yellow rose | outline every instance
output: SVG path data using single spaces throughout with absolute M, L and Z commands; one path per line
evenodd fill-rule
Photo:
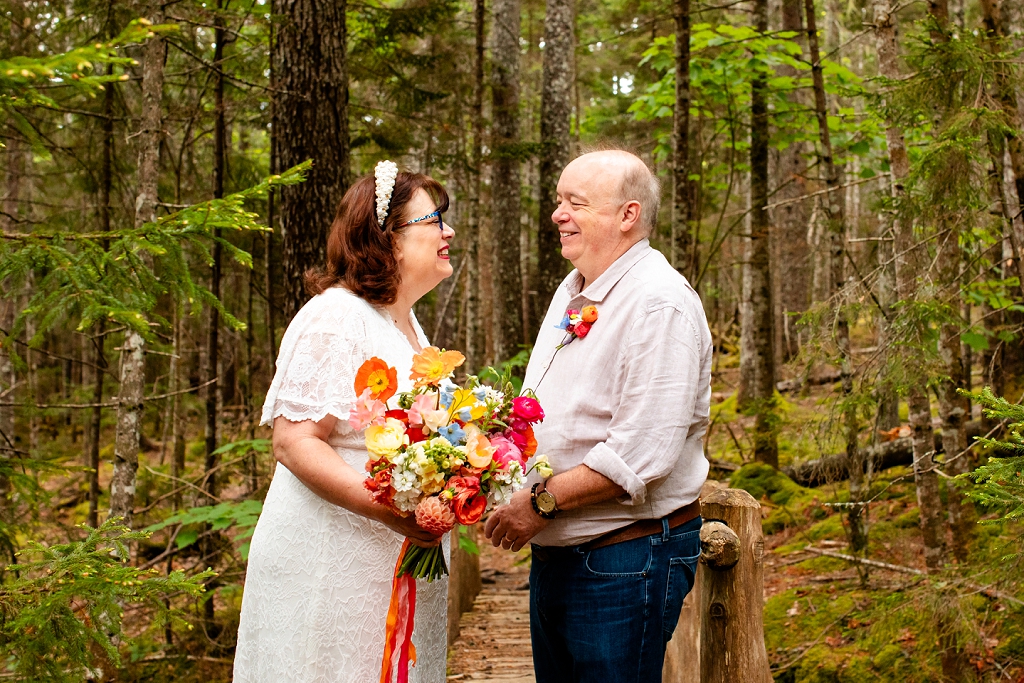
M 365 430 L 365 439 L 366 447 L 374 461 L 378 460 L 382 457 L 386 457 L 396 455 L 402 446 L 408 444 L 409 440 L 405 433 L 405 426 L 401 421 L 393 418 L 387 418 L 384 425 L 372 425 Z

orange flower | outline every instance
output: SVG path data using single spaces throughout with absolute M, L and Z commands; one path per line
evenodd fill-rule
M 581 319 L 586 323 L 591 324 L 598 319 L 598 312 L 596 307 L 592 305 L 584 307 L 581 311 Z
M 538 443 L 535 437 L 533 427 L 531 426 L 525 431 L 526 443 L 523 453 L 524 460 L 526 460 L 533 456 L 537 452 Z
M 369 388 L 374 399 L 385 402 L 396 393 L 398 386 L 396 369 L 388 366 L 386 362 L 379 358 L 373 357 L 363 363 L 355 376 L 355 390 L 357 395 L 361 395 L 365 389 Z
M 424 349 L 421 353 L 413 356 L 411 377 L 415 382 L 415 388 L 432 385 L 436 385 L 442 380 L 451 376 L 455 368 L 465 363 L 465 357 L 459 351 L 443 351 L 435 347 L 431 346 Z

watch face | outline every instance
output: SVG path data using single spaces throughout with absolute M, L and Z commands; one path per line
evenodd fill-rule
M 540 510 L 545 513 L 550 513 L 555 510 L 556 504 L 554 497 L 546 491 L 544 491 L 537 495 L 537 505 Z

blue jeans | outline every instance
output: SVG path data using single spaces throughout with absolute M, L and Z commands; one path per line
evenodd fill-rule
M 661 683 L 665 648 L 676 626 L 684 598 L 691 589 L 700 552 L 699 533 L 702 522 L 700 517 L 670 530 L 663 519 L 663 532 L 589 551 L 576 547 L 533 547 L 531 575 L 531 632 L 536 683 Z

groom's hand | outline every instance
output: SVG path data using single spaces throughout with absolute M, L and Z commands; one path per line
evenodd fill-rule
M 548 524 L 548 520 L 541 517 L 533 510 L 529 489 L 522 489 L 514 494 L 509 504 L 497 508 L 489 517 L 484 526 L 485 535 L 494 546 L 517 552 Z

